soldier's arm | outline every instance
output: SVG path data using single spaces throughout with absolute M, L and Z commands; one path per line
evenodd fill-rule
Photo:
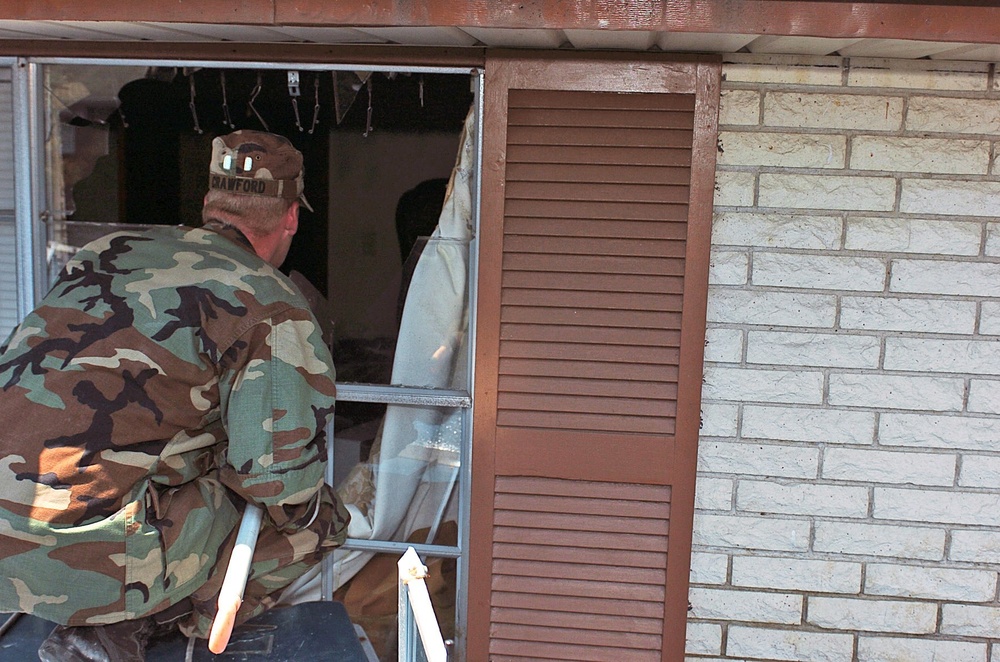
M 242 335 L 232 348 L 239 358 L 220 377 L 221 414 L 228 433 L 227 463 L 222 468 L 222 480 L 228 487 L 248 501 L 262 506 L 279 529 L 295 529 L 306 525 L 313 515 L 319 490 L 323 484 L 326 460 L 324 429 L 326 420 L 333 412 L 335 390 L 332 360 L 312 316 L 302 310 L 290 309 L 263 320 Z

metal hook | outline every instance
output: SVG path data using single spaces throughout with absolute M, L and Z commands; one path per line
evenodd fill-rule
M 231 119 L 227 98 L 225 70 L 220 70 L 220 79 L 222 91 L 222 106 L 224 117 L 224 123 L 233 129 L 235 126 Z
M 367 82 L 368 92 L 368 104 L 366 118 L 366 128 L 363 137 L 367 138 L 372 129 L 372 125 L 371 121 L 372 115 L 373 83 L 374 77 L 370 77 Z
M 314 82 L 314 104 L 312 124 L 308 132 L 310 135 L 314 133 L 318 120 L 320 107 L 319 98 L 319 73 L 317 73 Z
M 297 100 L 300 95 L 299 79 L 299 75 L 297 71 L 289 71 L 287 75 L 288 79 L 288 87 L 294 112 L 296 126 L 301 133 L 305 129 L 301 124 Z
M 191 109 L 195 131 L 199 134 L 203 134 L 203 131 L 200 126 L 195 103 L 195 95 L 196 97 L 195 85 L 194 72 L 192 71 L 189 77 L 190 97 L 189 108 Z
M 254 102 L 261 91 L 262 87 L 262 77 L 260 72 L 258 72 L 256 85 L 253 89 L 248 103 L 248 107 L 254 114 L 265 130 L 265 131 L 269 131 L 268 125 L 254 106 Z

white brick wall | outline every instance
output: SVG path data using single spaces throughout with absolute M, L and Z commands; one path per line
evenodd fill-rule
M 702 435 L 700 443 L 687 661 L 796 660 L 851 662 L 1000 662 L 1000 341 L 1000 178 L 992 160 L 1000 146 L 1000 103 L 991 87 L 991 65 L 976 62 L 904 61 L 739 54 L 726 57 L 720 124 Z

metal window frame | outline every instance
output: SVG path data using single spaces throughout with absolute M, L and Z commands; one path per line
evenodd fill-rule
M 476 302 L 480 221 L 484 72 L 480 67 L 386 65 L 382 64 L 322 64 L 303 62 L 284 62 L 164 59 L 160 58 L 20 57 L 0 59 L 0 66 L 12 66 L 14 121 L 16 252 L 19 319 L 27 316 L 43 296 L 48 280 L 46 257 L 46 183 L 45 174 L 43 69 L 49 65 L 108 66 L 150 66 L 235 69 L 322 71 L 357 71 L 469 75 L 475 111 L 475 148 L 473 194 L 473 230 L 469 248 L 469 331 L 466 391 L 433 389 L 367 384 L 337 384 L 339 400 L 422 406 L 459 408 L 463 410 L 458 489 L 459 537 L 455 546 L 349 539 L 343 548 L 383 553 L 403 554 L 410 545 L 423 557 L 453 558 L 457 563 L 455 626 L 456 630 L 455 650 L 464 651 L 467 626 L 469 525 L 471 513 L 471 478 L 473 411 L 471 388 L 475 382 L 476 328 Z M 332 457 L 328 467 L 328 479 L 333 479 Z M 323 594 L 327 596 L 327 581 L 324 577 Z

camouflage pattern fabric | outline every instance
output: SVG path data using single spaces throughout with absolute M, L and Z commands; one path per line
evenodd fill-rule
M 0 421 L 0 611 L 21 611 L 66 625 L 101 625 L 156 613 L 190 596 L 199 612 L 185 628 L 204 637 L 245 500 L 256 503 L 267 512 L 240 621 L 270 606 L 269 597 L 317 562 L 322 551 L 343 542 L 349 515 L 323 481 L 326 454 L 323 430 L 335 404 L 333 362 L 304 299 L 289 279 L 257 257 L 243 234 L 226 225 L 197 229 L 177 227 L 110 235 L 85 246 L 65 268 L 54 288 L 0 348 Z

